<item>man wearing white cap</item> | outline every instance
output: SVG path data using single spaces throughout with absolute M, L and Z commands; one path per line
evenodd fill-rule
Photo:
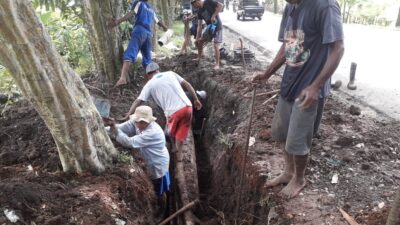
M 129 117 L 131 119 L 121 124 L 116 125 L 113 119 L 104 119 L 106 124 L 111 126 L 106 128 L 112 138 L 125 147 L 139 149 L 147 163 L 147 166 L 150 172 L 156 194 L 159 198 L 159 203 L 163 204 L 163 198 L 164 192 L 169 192 L 170 181 L 168 169 L 169 169 L 169 161 L 170 159 L 168 151 L 166 147 L 166 142 L 164 133 L 161 127 L 155 122 L 156 118 L 153 116 L 151 107 L 147 106 L 138 106 L 136 109 L 134 114 Z
M 172 71 L 160 72 L 158 64 L 152 61 L 146 68 L 146 73 L 145 78 L 147 82 L 143 88 L 138 98 L 133 103 L 128 113 L 126 114 L 125 118 L 126 120 L 133 111 L 144 101 L 147 101 L 150 97 L 162 108 L 167 119 L 166 130 L 169 136 L 171 137 L 177 151 L 181 152 L 182 147 L 191 126 L 192 112 L 192 104 L 186 95 L 184 89 L 189 92 L 194 96 L 194 104 L 196 109 L 200 109 L 202 105 L 197 96 L 195 91 L 191 85 L 179 75 Z

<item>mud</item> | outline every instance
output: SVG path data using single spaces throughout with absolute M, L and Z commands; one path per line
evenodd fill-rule
M 388 210 L 393 199 L 400 180 L 399 174 L 400 168 L 399 122 L 388 118 L 370 116 L 369 109 L 348 100 L 343 100 L 341 95 L 335 92 L 333 96 L 328 98 L 319 132 L 314 141 L 307 173 L 308 185 L 299 196 L 291 200 L 281 199 L 276 195 L 284 186 L 268 189 L 264 187 L 265 181 L 279 174 L 283 170 L 282 148 L 270 139 L 270 128 L 277 98 L 265 105 L 262 104 L 271 96 L 257 97 L 251 135 L 257 141 L 249 150 L 249 159 L 243 184 L 244 196 L 240 201 L 239 223 L 244 224 L 266 224 L 269 219 L 271 224 L 347 224 L 338 210 L 339 206 L 358 220 L 359 224 L 385 224 Z M 209 118 L 206 124 L 206 130 L 202 143 L 202 157 L 205 162 L 205 175 L 200 177 L 199 183 L 204 202 L 209 203 L 209 213 L 216 213 L 218 224 L 233 224 L 235 219 L 235 208 L 239 191 L 239 177 L 243 167 L 245 136 L 250 109 L 251 84 L 244 78 L 250 75 L 256 70 L 262 68 L 262 63 L 256 62 L 250 65 L 250 69 L 244 70 L 239 65 L 226 62 L 222 70 L 213 71 L 211 58 L 193 71 L 195 55 L 190 55 L 177 61 L 172 60 L 163 62 L 164 69 L 171 69 L 183 75 L 198 89 L 206 90 L 208 94 L 208 101 L 213 103 L 208 105 Z M 279 89 L 280 76 L 274 76 L 268 83 L 258 87 L 257 94 Z M 336 174 L 340 177 L 338 184 L 331 184 L 331 178 Z
M 241 65 L 225 60 L 222 70 L 212 71 L 213 64 L 208 58 L 198 67 L 194 61 L 194 54 L 186 57 L 162 59 L 160 63 L 162 70 L 174 70 L 192 83 L 196 89 L 205 89 L 208 94 L 207 110 L 209 114 L 203 137 L 197 140 L 196 155 L 200 203 L 193 213 L 205 224 L 234 224 L 235 220 L 240 224 L 346 224 L 337 207 L 342 208 L 361 224 L 384 224 L 400 180 L 400 147 L 399 143 L 400 125 L 398 121 L 370 116 L 369 110 L 348 100 L 344 100 L 336 93 L 328 98 L 318 136 L 314 139 L 307 174 L 307 186 L 298 197 L 289 200 L 279 198 L 277 194 L 284 186 L 268 189 L 264 187 L 265 181 L 279 174 L 283 168 L 282 147 L 270 139 L 270 127 L 277 99 L 263 105 L 270 96 L 257 97 L 251 133 L 256 142 L 249 149 L 246 168 L 243 163 L 252 87 L 245 78 L 257 70 L 263 69 L 266 62 L 248 62 L 247 70 L 242 70 Z M 48 129 L 32 107 L 25 101 L 4 109 L 4 114 L 0 119 L 0 210 L 11 209 L 22 219 L 19 224 L 115 224 L 119 219 L 130 224 L 154 224 L 161 219 L 155 216 L 154 196 L 143 162 L 138 154 L 134 152 L 132 162 L 126 155 L 121 155 L 113 168 L 98 177 L 89 174 L 71 175 L 62 173 L 56 148 Z M 127 112 L 133 99 L 137 96 L 143 81 L 137 76 L 134 84 L 120 91 L 111 89 L 112 84 L 97 81 L 94 77 L 85 77 L 85 82 L 93 95 L 107 96 L 112 101 L 111 116 L 118 117 Z M 274 76 L 270 81 L 257 87 L 257 94 L 279 89 L 280 76 Z M 156 110 L 160 125 L 164 124 L 161 110 Z M 246 172 L 241 186 L 238 179 L 244 168 Z M 0 224 L 8 224 L 6 217 L 0 213 Z M 339 178 L 338 184 L 332 184 L 331 179 L 336 173 Z M 237 203 L 240 207 L 238 218 L 234 214 Z M 353 113 L 352 105 L 360 109 Z M 127 152 L 120 146 L 116 145 L 121 152 Z M 242 198 L 238 200 L 238 194 L 242 190 Z

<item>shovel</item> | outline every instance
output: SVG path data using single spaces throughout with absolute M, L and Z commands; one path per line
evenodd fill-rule
M 97 110 L 103 119 L 104 118 L 109 118 L 110 114 L 111 103 L 110 102 L 108 99 L 106 99 L 99 97 L 93 97 L 93 99 L 95 106 Z

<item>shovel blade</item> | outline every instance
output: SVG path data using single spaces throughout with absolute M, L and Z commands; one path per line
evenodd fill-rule
M 110 116 L 110 112 L 111 104 L 109 100 L 107 99 L 96 97 L 95 96 L 93 100 L 97 110 L 101 116 L 101 117 L 106 118 L 108 118 Z

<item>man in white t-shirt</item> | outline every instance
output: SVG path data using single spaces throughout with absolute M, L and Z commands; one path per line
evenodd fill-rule
M 143 101 L 147 101 L 151 97 L 163 110 L 167 120 L 166 125 L 166 129 L 174 144 L 177 151 L 181 152 L 183 142 L 186 138 L 191 126 L 192 114 L 192 104 L 186 95 L 184 89 L 189 92 L 193 96 L 195 96 L 194 102 L 195 108 L 199 110 L 203 106 L 199 100 L 193 87 L 179 75 L 172 71 L 160 72 L 158 64 L 152 61 L 146 68 L 146 72 L 145 79 L 148 81 L 143 88 L 138 98 L 133 103 L 128 113 L 126 114 L 125 119 L 127 119 Z

